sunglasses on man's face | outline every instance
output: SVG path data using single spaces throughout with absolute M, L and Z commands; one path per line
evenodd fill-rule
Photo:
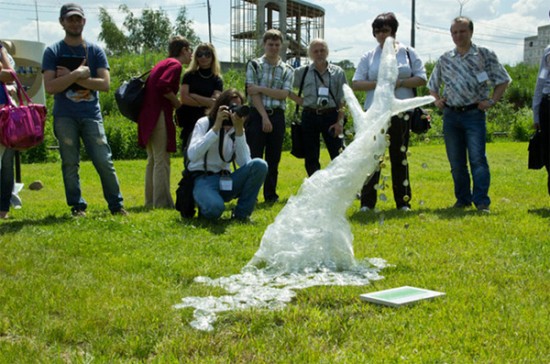
M 205 57 L 209 58 L 212 57 L 212 53 L 209 51 L 197 51 L 196 56 L 198 58 Z

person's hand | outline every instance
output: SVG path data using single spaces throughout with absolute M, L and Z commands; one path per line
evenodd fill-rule
M 216 116 L 216 119 L 212 128 L 213 131 L 217 132 L 222 128 L 224 120 L 228 120 L 231 118 L 231 114 L 227 105 L 221 105 L 218 109 Z
M 61 66 L 57 66 L 56 69 L 56 78 L 64 76 L 70 73 L 71 72 L 68 68 Z
M 254 84 L 250 84 L 248 85 L 247 86 L 247 93 L 252 96 L 253 95 L 257 95 L 261 93 L 261 87 Z
M 338 122 L 336 122 L 329 127 L 329 134 L 330 132 L 332 136 L 336 138 L 343 134 L 343 126 Z
M 447 99 L 441 98 L 440 98 L 436 100 L 435 99 L 434 104 L 438 109 L 443 110 L 445 106 L 446 100 Z
M 262 117 L 262 131 L 266 133 L 269 133 L 273 131 L 273 126 L 271 122 L 268 117 Z
M 78 75 L 79 77 L 77 78 L 82 79 L 88 79 L 91 75 L 91 73 L 89 67 L 84 65 L 80 65 L 75 71 Z

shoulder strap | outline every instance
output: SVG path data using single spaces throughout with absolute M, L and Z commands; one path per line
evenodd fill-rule
M 305 79 L 307 73 L 309 69 L 309 64 L 304 70 L 303 76 L 302 76 L 299 88 L 298 97 L 301 97 L 302 92 Z M 298 114 L 299 112 L 299 105 L 297 105 L 295 110 L 295 114 Z
M 259 73 L 259 66 L 258 62 L 254 59 L 249 59 L 246 64 L 245 67 L 245 75 L 248 68 L 248 64 L 251 64 L 253 67 L 257 78 L 259 83 L 260 76 Z M 245 86 L 245 98 L 249 97 L 248 96 L 246 84 Z M 246 80 L 246 75 L 245 78 Z
M 410 67 L 411 67 L 411 75 L 412 73 L 412 66 L 413 68 L 411 58 L 410 56 L 408 46 L 406 49 L 406 52 Z M 416 98 L 417 95 L 417 90 L 416 88 L 412 88 L 413 93 Z

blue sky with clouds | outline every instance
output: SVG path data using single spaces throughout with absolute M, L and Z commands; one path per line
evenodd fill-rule
M 462 14 L 473 18 L 475 26 L 474 43 L 494 49 L 501 61 L 512 65 L 522 61 L 523 53 L 523 37 L 537 35 L 537 27 L 550 24 L 550 2 L 541 0 L 416 0 L 416 34 L 415 47 L 425 61 L 435 60 L 445 51 L 454 47 L 449 32 L 450 21 L 462 10 Z M 336 61 L 347 59 L 356 64 L 363 53 L 377 45 L 371 33 L 371 24 L 376 14 L 393 10 L 400 24 L 397 34 L 397 40 L 410 45 L 411 23 L 411 0 L 312 0 L 308 2 L 325 8 L 325 37 L 332 51 L 329 59 Z M 59 8 L 65 1 L 42 0 L 38 1 L 26 0 L 0 0 L 0 39 L 10 39 L 37 40 L 39 33 L 40 41 L 48 45 L 62 38 L 64 34 L 58 22 Z M 100 30 L 98 15 L 100 6 L 106 8 L 118 24 L 122 24 L 123 15 L 117 11 L 119 4 L 127 4 L 136 15 L 145 7 L 165 10 L 173 20 L 181 6 L 187 6 L 189 18 L 194 21 L 194 29 L 203 41 L 208 40 L 207 0 L 125 1 L 115 1 L 107 2 L 86 0 L 80 2 L 86 12 L 87 24 L 84 33 L 87 40 L 96 41 Z M 230 26 L 229 22 L 230 0 L 211 0 L 212 40 L 222 60 L 230 60 Z

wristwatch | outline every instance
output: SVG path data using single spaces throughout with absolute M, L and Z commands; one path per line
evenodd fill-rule
M 490 106 L 494 106 L 495 104 L 495 103 L 494 99 L 491 98 L 487 100 Z

